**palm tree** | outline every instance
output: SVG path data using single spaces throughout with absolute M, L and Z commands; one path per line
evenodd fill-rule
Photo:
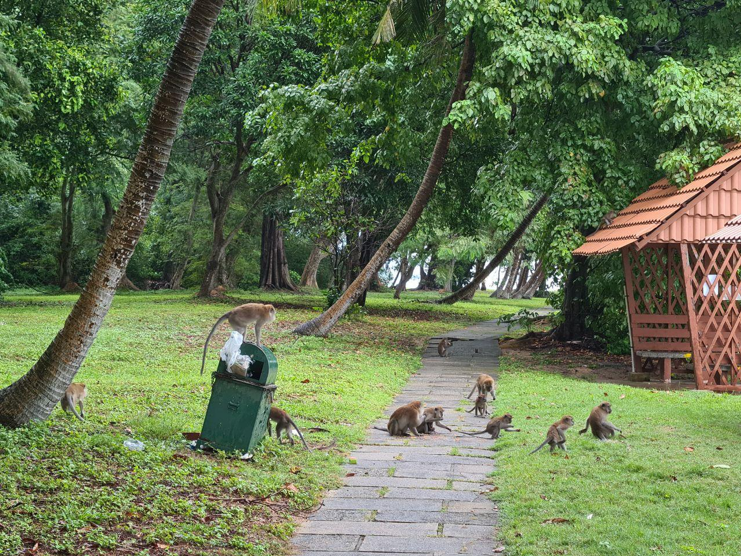
M 122 202 L 99 254 L 89 281 L 66 321 L 64 326 L 34 366 L 19 380 L 0 391 L 0 424 L 15 427 L 48 417 L 79 369 L 111 305 L 118 283 L 122 278 L 144 227 L 153 202 L 166 170 L 178 126 L 198 68 L 212 31 L 225 0 L 194 0 L 181 29 L 154 103 L 143 139 L 136 157 Z
M 294 330 L 296 334 L 325 336 L 369 286 L 377 273 L 414 227 L 431 197 L 443 167 L 453 134 L 453 126 L 449 123 L 442 126 L 432 153 L 428 167 L 412 203 L 399 223 L 382 244 L 365 267 L 337 301 L 322 314 L 308 322 L 301 325 Z M 467 88 L 472 75 L 475 55 L 472 30 L 466 36 L 455 86 L 445 113 L 446 118 L 450 112 L 454 103 L 464 99 Z
M 536 201 L 527 214 L 510 236 L 507 241 L 495 256 L 481 271 L 476 274 L 471 282 L 457 291 L 452 293 L 439 301 L 439 303 L 452 304 L 463 299 L 469 299 L 473 294 L 481 283 L 501 264 L 526 231 L 537 215 L 547 202 L 549 196 L 545 193 Z

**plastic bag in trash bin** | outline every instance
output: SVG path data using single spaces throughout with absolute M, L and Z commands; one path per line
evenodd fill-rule
M 239 376 L 246 377 L 249 369 L 253 361 L 251 357 L 247 355 L 238 354 L 232 366 L 229 368 L 230 372 Z
M 220 359 L 226 362 L 226 368 L 229 370 L 236 360 L 236 359 L 240 354 L 240 348 L 243 342 L 243 336 L 238 332 L 232 331 L 229 339 L 220 351 Z

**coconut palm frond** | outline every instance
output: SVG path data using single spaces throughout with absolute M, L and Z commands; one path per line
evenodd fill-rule
M 396 30 L 391 8 L 395 2 L 391 2 L 388 6 L 372 38 L 372 44 L 377 45 L 383 42 L 388 42 L 394 39 L 396 35 Z

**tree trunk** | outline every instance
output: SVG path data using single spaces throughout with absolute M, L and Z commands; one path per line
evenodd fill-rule
M 546 203 L 548 199 L 548 195 L 542 195 L 535 203 L 522 221 L 510 236 L 505 244 L 490 262 L 486 265 L 482 271 L 478 273 L 470 283 L 463 288 L 440 300 L 440 303 L 452 304 L 462 299 L 469 294 L 470 289 L 474 290 L 500 265 L 527 230 L 537 215 Z
M 296 291 L 296 287 L 290 278 L 284 244 L 283 232 L 275 215 L 265 214 L 263 218 L 260 269 L 260 287 L 267 289 L 284 289 Z
M 192 252 L 194 236 L 193 231 L 193 222 L 198 206 L 201 188 L 200 180 L 195 186 L 194 196 L 191 205 L 187 221 L 186 232 L 186 241 L 181 256 L 182 258 L 176 267 L 170 282 L 170 289 L 180 289 L 185 272 L 190 262 Z
M 400 280 L 395 289 L 395 292 L 393 298 L 395 299 L 399 299 L 401 293 L 406 289 L 406 285 L 409 279 L 411 278 L 416 267 L 415 265 L 410 265 L 407 257 L 406 256 L 402 258 L 400 266 Z
M 588 292 L 587 285 L 588 259 L 584 257 L 575 257 L 573 265 L 568 273 L 564 289 L 564 297 L 562 307 L 563 322 L 554 330 L 554 337 L 560 341 L 567 341 L 580 340 L 587 336 L 588 330 L 586 323 L 586 318 L 589 313 Z
M 522 298 L 528 299 L 532 298 L 537 290 L 539 289 L 545 279 L 545 273 L 543 269 L 542 261 L 539 261 L 530 279 L 526 285 L 522 294 Z
M 332 306 L 319 316 L 297 327 L 293 332 L 304 335 L 326 335 L 367 288 L 374 275 L 385 263 L 412 230 L 430 199 L 442 170 L 453 134 L 453 125 L 448 123 L 441 128 L 426 171 L 421 184 L 409 208 L 396 227 L 382 244 L 369 262 L 350 286 Z M 457 80 L 446 111 L 446 118 L 454 103 L 464 99 L 466 90 L 472 74 L 474 61 L 474 47 L 471 30 L 465 39 Z
M 299 286 L 314 289 L 318 289 L 317 276 L 318 269 L 323 259 L 327 257 L 328 253 L 326 247 L 326 242 L 323 238 L 319 238 L 313 248 L 303 270 Z
M 436 272 L 438 260 L 436 255 L 434 252 L 430 259 L 426 273 L 424 270 L 424 263 L 420 263 L 420 281 L 416 289 L 419 290 L 437 290 L 437 277 Z
M 211 32 L 223 4 L 223 0 L 194 0 L 180 32 L 152 109 L 145 134 L 133 165 L 128 185 L 119 209 L 84 290 L 73 308 L 62 329 L 29 372 L 12 384 L 0 391 L 0 424 L 12 427 L 22 426 L 32 420 L 42 420 L 48 417 L 75 376 L 96 336 L 111 305 L 118 283 L 122 277 L 141 234 L 168 164 L 178 125 L 196 73 Z
M 61 224 L 60 245 L 58 275 L 58 284 L 60 288 L 66 288 L 72 281 L 73 227 L 73 209 L 76 186 L 74 180 L 64 179 L 61 188 L 60 198 L 61 202 Z
M 478 274 L 482 271 L 486 264 L 485 258 L 480 258 L 476 260 L 474 276 Z M 479 290 L 483 291 L 487 291 L 485 280 L 481 282 Z
M 443 288 L 446 293 L 452 292 L 453 282 L 455 270 L 455 266 L 456 262 L 455 260 L 451 260 L 449 264 L 449 268 L 447 274 L 446 280 Z
M 504 288 L 502 295 L 499 297 L 506 299 L 511 299 L 515 284 L 519 276 L 523 253 L 522 248 L 518 245 L 514 250 L 513 256 L 512 269 L 507 283 Z

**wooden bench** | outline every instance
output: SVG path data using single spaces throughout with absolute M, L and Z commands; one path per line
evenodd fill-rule
M 640 350 L 635 350 L 634 355 L 639 357 L 654 359 L 659 359 L 661 363 L 662 372 L 664 383 L 671 383 L 671 359 L 684 359 L 687 352 L 662 351 Z M 636 362 L 640 365 L 640 359 Z

